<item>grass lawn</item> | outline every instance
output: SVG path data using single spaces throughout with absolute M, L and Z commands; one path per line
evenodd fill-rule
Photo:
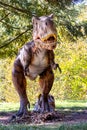
M 35 126 L 31 126 L 27 125 L 28 126 L 24 125 L 14 125 L 4 126 L 0 126 L 0 130 L 87 130 L 87 123 L 80 123 L 76 124 L 72 124 L 74 125 L 68 124 L 69 125 L 65 124 L 51 125 L 50 124 L 48 125 Z
M 87 108 L 87 101 L 83 100 L 78 101 L 70 100 L 67 100 L 63 101 L 56 101 L 56 109 L 60 110 L 69 111 L 69 110 L 72 111 L 79 111 L 86 110 Z
M 76 111 L 74 110 L 78 111 L 82 110 L 87 109 L 87 101 L 81 100 L 83 101 L 79 101 L 65 100 L 66 101 L 60 100 L 56 100 L 56 109 L 61 110 L 69 111 L 67 110 Z M 0 103 L 0 112 L 4 111 L 3 112 L 11 111 L 15 111 L 19 109 L 19 103 L 9 103 L 3 102 L 5 103 Z M 33 107 L 31 104 L 31 109 L 32 111 Z
M 35 125 L 31 124 L 27 125 L 25 123 L 24 125 L 18 124 L 10 124 L 6 126 L 5 126 L 1 124 L 0 126 L 0 130 L 87 130 L 87 122 L 80 122 L 82 123 L 78 122 L 79 123 L 73 122 L 57 122 L 59 123 L 51 124 L 52 123 L 48 124 L 43 124 L 37 125 L 33 124 Z M 87 105 L 86 101 L 56 101 L 56 109 L 57 109 L 62 112 L 65 112 L 65 114 L 67 110 L 67 112 L 72 111 L 72 112 L 74 111 L 78 111 L 76 112 L 80 111 L 87 110 Z M 0 113 L 3 112 L 8 112 L 12 111 L 10 112 L 14 111 L 13 112 L 18 110 L 19 106 L 19 103 L 0 103 Z M 32 109 L 34 107 L 31 107 L 31 111 Z

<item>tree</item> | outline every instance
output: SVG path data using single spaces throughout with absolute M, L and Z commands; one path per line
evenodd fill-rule
M 76 25 L 75 20 L 79 13 L 79 9 L 78 9 L 74 7 L 73 6 L 72 0 L 50 0 L 28 0 L 23 1 L 23 0 L 2 0 L 4 1 L 0 1 L 0 24 L 1 31 L 0 48 L 0 56 L 13 56 L 24 43 L 29 40 L 32 39 L 32 24 L 31 20 L 33 15 L 41 16 L 42 15 L 47 15 L 51 13 L 54 13 L 55 17 L 55 22 L 57 25 L 58 30 L 61 30 L 58 32 L 58 36 L 59 42 L 63 42 L 62 36 L 61 33 L 63 33 L 65 30 L 66 35 L 68 35 L 70 36 L 69 41 L 70 39 L 75 40 L 78 36 L 82 36 L 82 34 L 83 33 L 79 32 L 80 28 L 80 26 Z M 61 31 L 64 30 L 63 32 Z

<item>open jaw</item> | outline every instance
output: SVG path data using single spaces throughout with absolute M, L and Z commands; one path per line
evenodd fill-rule
M 36 38 L 41 41 L 43 41 L 41 43 L 43 44 L 44 48 L 49 49 L 47 50 L 52 50 L 56 48 L 57 42 L 57 36 L 54 34 L 50 34 L 44 37 L 39 38 L 41 37 Z
M 57 40 L 57 36 L 54 34 L 50 34 L 40 39 L 44 42 L 51 42 L 49 43 L 53 42 L 56 42 Z

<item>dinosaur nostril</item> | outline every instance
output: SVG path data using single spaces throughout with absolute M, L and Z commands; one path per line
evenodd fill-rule
M 47 33 L 47 29 L 46 28 L 44 32 Z
M 52 48 L 55 48 L 57 46 L 53 45 Z
M 47 22 L 44 24 L 48 25 Z

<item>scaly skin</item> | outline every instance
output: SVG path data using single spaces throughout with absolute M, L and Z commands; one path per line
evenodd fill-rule
M 38 105 L 40 105 L 40 109 L 37 109 L 37 111 L 42 112 L 50 112 L 54 110 L 55 108 L 55 104 L 53 99 L 52 96 L 49 96 L 49 93 L 52 87 L 54 81 L 54 77 L 53 70 L 51 69 L 55 69 L 58 67 L 60 71 L 62 71 L 61 70 L 58 64 L 55 63 L 54 58 L 54 54 L 53 50 L 56 46 L 56 38 L 57 32 L 56 34 L 56 29 L 52 20 L 52 15 L 48 16 L 44 16 L 37 18 L 33 18 L 33 41 L 26 43 L 20 50 L 16 59 L 15 59 L 13 68 L 12 73 L 12 80 L 15 87 L 19 95 L 20 99 L 20 107 L 18 113 L 14 116 L 17 117 L 15 116 L 21 117 L 19 116 L 27 115 L 28 109 L 27 111 L 27 106 L 29 106 L 29 103 L 26 92 L 26 76 L 29 77 L 30 80 L 33 80 L 37 78 L 38 75 L 40 77 L 39 80 L 39 81 L 41 89 L 41 94 L 39 97 L 37 106 Z

